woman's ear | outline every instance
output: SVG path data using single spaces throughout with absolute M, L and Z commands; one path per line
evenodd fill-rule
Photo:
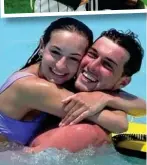
M 39 49 L 41 54 L 43 53 L 44 47 L 44 42 L 42 36 L 40 39 Z

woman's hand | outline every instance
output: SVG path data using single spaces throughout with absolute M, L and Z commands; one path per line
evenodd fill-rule
M 99 92 L 83 92 L 75 94 L 71 96 L 62 101 L 64 105 L 63 106 L 63 110 L 67 113 L 66 115 L 59 125 L 59 126 L 72 125 L 78 123 L 84 119 L 90 116 L 92 116 L 101 111 L 106 107 L 108 102 L 111 98 L 112 96 L 109 95 L 105 93 Z

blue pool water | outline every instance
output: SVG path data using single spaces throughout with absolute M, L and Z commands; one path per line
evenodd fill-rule
M 26 61 L 36 47 L 40 37 L 43 31 L 48 25 L 51 22 L 58 17 L 43 17 L 41 18 L 20 18 L 4 19 L 0 19 L 0 44 L 1 42 L 0 51 L 0 59 L 1 63 L 0 68 L 1 71 L 0 76 L 0 86 L 9 75 L 21 67 Z M 96 165 L 107 165 L 108 163 L 111 165 L 144 165 L 146 161 L 139 159 L 125 156 L 121 155 L 114 150 L 112 146 L 104 146 L 101 150 L 97 151 L 91 147 L 79 153 L 73 154 L 66 151 L 59 151 L 55 149 L 48 149 L 47 151 L 34 155 L 27 155 L 18 151 L 6 151 L 0 152 L 0 165 L 8 165 L 12 164 L 25 165 L 29 164 L 32 165 L 40 165 L 38 164 L 47 165 L 55 164 L 66 165 L 70 164 L 89 165 L 87 164 Z M 145 14 L 133 14 L 123 15 L 119 15 L 87 16 L 74 16 L 85 23 L 93 30 L 95 38 L 104 30 L 111 28 L 115 28 L 121 30 L 126 30 L 130 29 L 138 34 L 141 43 L 146 53 L 146 21 Z M 146 55 L 145 55 L 142 66 L 141 71 L 133 77 L 131 84 L 126 87 L 125 90 L 142 98 L 146 100 Z M 135 118 L 134 121 L 137 122 L 146 123 L 145 117 L 140 118 Z

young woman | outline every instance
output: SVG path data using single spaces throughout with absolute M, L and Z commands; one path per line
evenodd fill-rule
M 53 84 L 49 83 L 49 81 L 58 84 L 62 84 L 67 81 L 73 78 L 77 72 L 80 62 L 82 58 L 93 41 L 93 36 L 92 32 L 86 25 L 79 21 L 71 18 L 63 18 L 51 23 L 49 27 L 46 29 L 44 34 L 40 42 L 40 46 L 36 50 L 33 57 L 29 58 L 29 66 L 16 72 L 12 75 L 9 78 L 1 88 L 0 91 L 0 141 L 6 140 L 10 141 L 14 141 L 25 145 L 29 142 L 35 137 L 36 131 L 40 124 L 40 121 L 42 121 L 46 115 L 46 113 L 50 113 L 50 109 L 55 116 L 57 111 L 54 111 L 54 107 L 49 106 L 53 98 L 50 97 L 51 93 L 49 93 L 47 89 L 50 89 Z M 36 103 L 38 99 L 38 93 L 39 95 L 40 105 L 36 107 Z M 26 98 L 24 91 L 28 91 Z M 38 54 L 39 49 L 44 50 Z M 60 69 L 63 73 L 58 73 Z M 31 104 L 27 103 L 28 99 Z M 35 63 L 31 62 L 35 59 Z M 60 55 L 58 52 L 60 49 Z M 32 88 L 31 92 L 29 88 Z M 32 98 L 32 94 L 34 95 Z M 44 98 L 47 97 L 48 99 Z

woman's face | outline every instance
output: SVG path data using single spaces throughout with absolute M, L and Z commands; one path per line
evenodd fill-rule
M 87 38 L 75 32 L 71 32 L 63 30 L 60 30 L 52 32 L 51 37 L 48 43 L 47 44 L 43 49 L 43 55 L 41 63 L 41 73 L 48 81 L 53 82 L 57 84 L 62 84 L 67 81 L 74 77 L 77 72 L 79 66 L 82 58 L 83 57 L 88 46 L 88 42 Z

